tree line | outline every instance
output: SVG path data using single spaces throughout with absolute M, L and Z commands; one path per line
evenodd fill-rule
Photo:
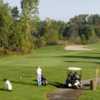
M 53 45 L 58 44 L 59 41 L 67 41 L 72 43 L 76 43 L 83 44 L 92 43 L 98 41 L 100 37 L 100 15 L 96 14 L 97 15 L 88 15 L 86 14 L 75 16 L 72 18 L 67 22 L 54 20 L 49 18 L 45 19 L 44 21 L 40 20 L 40 19 L 38 16 L 39 11 L 38 10 L 39 0 L 21 0 L 21 4 L 20 2 L 21 8 L 21 12 L 19 11 L 17 7 L 11 7 L 7 4 L 2 1 L 4 0 L 0 0 L 0 51 L 3 53 L 7 53 L 10 51 L 26 53 L 30 53 L 33 48 L 37 48 L 48 45 Z M 67 16 L 67 13 L 66 14 Z

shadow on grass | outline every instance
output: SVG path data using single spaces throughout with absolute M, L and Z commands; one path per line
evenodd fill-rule
M 42 56 L 35 56 L 31 58 L 50 58 L 51 57 L 52 58 L 52 57 L 62 57 L 65 58 L 66 57 L 66 58 L 84 58 L 84 59 L 100 59 L 100 56 L 98 58 L 97 55 L 100 55 L 100 53 L 99 52 L 88 52 L 88 53 L 85 53 L 86 55 L 83 55 L 84 53 L 82 53 L 82 55 L 80 54 L 78 57 L 77 55 L 64 55 L 63 53 L 62 55 L 50 55 L 48 56 L 48 55 L 45 55 L 45 56 L 42 55 Z M 90 56 L 90 54 L 94 54 Z M 89 54 L 88 56 L 87 54 Z M 95 53 L 96 55 L 94 55 Z
M 32 82 L 28 82 L 20 81 L 11 80 L 12 83 L 16 84 L 27 85 L 31 85 L 31 86 L 35 85 L 36 87 L 37 83 L 36 80 L 32 80 Z
M 99 57 L 95 55 L 94 56 L 82 55 L 77 55 L 79 56 L 75 55 L 63 55 L 59 56 L 55 55 L 57 56 L 39 56 L 40 57 L 44 58 L 42 57 L 47 58 L 51 58 L 49 57 L 53 58 L 51 57 L 56 58 L 64 58 L 69 59 L 67 58 L 72 59 L 74 59 L 72 60 L 77 59 L 76 63 L 77 62 L 79 62 L 77 61 L 82 62 L 88 62 L 93 63 L 100 64 L 100 62 L 98 61 L 91 61 L 94 60 L 99 60 L 100 59 L 100 55 Z M 91 53 L 92 54 L 98 54 L 99 56 L 100 53 Z M 67 62 L 71 62 L 71 61 L 67 60 L 69 61 L 64 61 Z M 90 60 L 88 61 L 82 61 L 84 60 Z M 80 59 L 82 60 L 77 60 Z M 75 61 L 72 61 L 72 63 L 73 62 Z M 36 57 L 38 58 L 38 56 Z M 89 54 L 90 54 L 90 53 L 89 53 Z
M 10 80 L 11 82 L 15 84 L 26 85 L 37 86 L 37 81 L 36 80 L 32 80 L 32 82 L 19 81 L 14 80 Z M 0 87 L 0 92 L 2 90 L 3 91 L 5 89 L 1 88 Z M 3 81 L 1 78 L 0 81 Z
M 60 88 L 66 88 L 66 85 L 59 82 L 51 82 L 51 80 L 48 84 L 55 87 Z
M 8 90 L 3 89 L 5 88 L 0 88 L 0 91 L 4 92 L 2 91 L 7 92 L 12 92 Z
M 66 62 L 72 63 L 70 62 L 75 63 L 80 62 L 91 63 L 100 64 L 100 62 L 95 61 L 91 61 L 85 60 L 87 61 L 81 60 L 82 61 L 78 60 L 69 60 L 67 61 L 63 61 Z
M 64 84 L 63 83 L 50 81 L 49 84 L 49 85 L 53 86 L 57 88 L 61 88 L 72 89 L 77 89 L 75 88 L 69 88 Z M 89 80 L 87 80 L 82 83 L 82 87 L 78 89 L 85 90 L 87 90 L 85 91 L 90 90 L 91 90 L 90 84 Z
M 73 56 L 65 55 L 66 56 L 62 56 L 60 57 L 69 58 L 77 58 L 90 59 L 100 59 L 100 57 L 94 56 L 75 56 L 77 55 Z
M 7 91 L 3 88 L 0 88 L 0 91 Z

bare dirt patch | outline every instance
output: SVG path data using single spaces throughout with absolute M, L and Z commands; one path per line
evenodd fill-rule
M 90 90 L 90 81 L 91 79 L 87 80 L 82 80 L 82 85 L 83 85 L 82 89 L 73 89 L 63 88 L 59 88 L 55 91 L 57 92 L 50 93 L 49 92 L 47 96 L 48 100 L 78 100 L 81 94 L 82 95 L 85 89 L 86 90 Z M 100 78 L 97 78 L 97 85 L 100 85 Z
M 47 94 L 48 100 L 78 100 L 79 96 L 82 94 L 82 90 L 76 89 L 58 89 L 57 92 L 48 94 L 48 96 Z
M 89 48 L 85 45 L 68 45 L 64 47 L 64 50 L 77 50 L 75 51 L 79 50 L 88 51 L 93 50 Z

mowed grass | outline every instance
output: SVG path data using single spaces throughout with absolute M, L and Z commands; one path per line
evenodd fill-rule
M 49 82 L 49 83 L 53 83 L 52 84 L 56 82 L 60 83 L 64 83 L 67 73 L 67 67 L 72 66 L 80 67 L 83 69 L 82 74 L 82 78 L 84 79 L 88 79 L 95 78 L 95 69 L 100 66 L 100 50 L 99 43 L 91 45 L 89 45 L 89 48 L 94 48 L 94 50 L 90 51 L 65 51 L 63 46 L 50 46 L 34 50 L 33 51 L 31 54 L 25 55 L 12 55 L 8 56 L 0 57 L 0 100 L 47 100 L 47 94 L 50 92 L 54 91 L 57 87 L 54 86 L 50 84 L 46 86 L 37 87 L 36 82 L 36 70 L 37 66 L 41 66 L 46 77 Z M 6 78 L 12 81 L 13 86 L 13 90 L 12 92 L 8 92 L 3 90 L 3 79 Z M 81 99 L 82 99 L 87 96 L 87 92 L 89 92 L 89 95 L 93 96 L 93 92 L 89 91 L 86 91 L 86 96 L 84 94 Z M 86 98 L 84 100 L 98 100 L 96 99 L 86 99 Z M 98 94 L 98 92 L 100 88 L 98 88 L 97 92 Z
M 100 100 L 100 86 L 96 88 L 98 89 L 95 91 L 88 90 L 86 91 L 85 92 L 80 98 L 79 100 Z

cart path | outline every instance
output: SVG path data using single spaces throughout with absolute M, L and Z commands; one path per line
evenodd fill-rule
M 48 96 L 47 94 L 48 100 L 78 100 L 79 96 L 82 94 L 83 90 L 75 89 L 58 89 L 57 92 L 48 94 Z
M 78 100 L 79 96 L 83 94 L 84 89 L 70 89 L 64 88 L 60 88 L 55 91 L 57 92 L 49 93 L 47 96 L 48 100 Z M 86 80 L 82 81 L 82 84 L 89 84 L 90 82 L 90 80 Z M 100 79 L 99 77 L 97 83 L 100 84 Z M 90 89 L 90 87 L 87 88 Z

